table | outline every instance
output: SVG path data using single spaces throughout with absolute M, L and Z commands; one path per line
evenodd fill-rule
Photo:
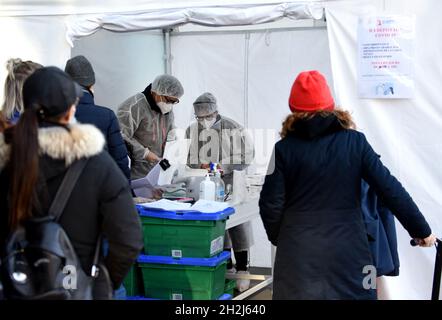
M 258 204 L 259 198 L 254 198 L 238 205 L 234 205 L 235 210 L 235 214 L 231 215 L 227 221 L 226 228 L 229 229 L 236 226 L 251 220 L 259 216 L 259 208 Z M 247 290 L 241 293 L 237 296 L 232 299 L 235 300 L 242 300 L 248 297 L 271 284 L 273 281 L 273 276 L 253 274 L 247 275 L 227 274 L 225 278 L 232 279 L 241 279 L 256 280 L 261 282 L 251 287 Z M 273 266 L 274 249 L 272 246 L 272 256 L 271 260 Z

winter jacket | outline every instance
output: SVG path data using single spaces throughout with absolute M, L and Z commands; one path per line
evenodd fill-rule
M 40 153 L 39 170 L 40 179 L 45 182 L 46 187 L 38 191 L 39 199 L 42 206 L 42 212 L 47 212 L 63 179 L 69 165 L 74 161 L 87 156 L 88 161 L 79 178 L 70 196 L 60 220 L 60 224 L 65 230 L 73 245 L 85 272 L 90 273 L 95 248 L 99 233 L 103 234 L 109 243 L 109 251 L 104 261 L 109 271 L 114 288 L 118 288 L 137 257 L 143 245 L 140 221 L 130 193 L 128 181 L 107 152 L 103 151 L 105 141 L 100 131 L 93 126 L 76 124 L 70 126 L 70 133 L 64 127 L 54 126 L 39 128 L 38 133 Z M 10 146 L 5 143 L 3 134 L 0 135 L 0 244 L 3 249 L 7 237 L 10 232 L 8 228 L 8 188 L 10 183 L 8 166 Z
M 106 140 L 106 144 L 107 150 L 111 156 L 116 162 L 118 166 L 122 171 L 129 181 L 131 179 L 128 158 L 128 154 L 125 143 L 124 143 L 117 118 L 115 114 L 111 109 L 101 106 L 95 105 L 93 96 L 88 90 L 83 90 L 83 95 L 80 99 L 75 115 L 75 117 L 80 123 L 91 124 L 95 125 L 103 134 Z
M 397 218 L 413 238 L 425 238 L 431 234 L 431 229 L 408 193 L 383 164 L 362 133 L 352 130 L 343 129 L 336 117 L 332 115 L 327 117 L 316 116 L 309 120 L 295 122 L 294 131 L 275 144 L 273 158 L 261 194 L 259 203 L 260 213 L 269 239 L 277 248 L 275 261 L 273 299 L 376 299 L 376 294 L 367 278 L 372 279 L 373 260 L 369 247 L 366 228 L 361 214 L 361 179 L 365 180 Z
M 174 132 L 174 118 L 173 111 L 163 115 L 150 94 L 150 85 L 143 93 L 138 93 L 124 101 L 119 107 L 117 114 L 124 140 L 128 143 L 130 152 L 131 162 L 131 178 L 136 179 L 144 177 L 157 163 L 145 160 L 145 158 L 150 151 L 154 153 L 159 157 L 162 157 L 166 142 L 175 139 Z

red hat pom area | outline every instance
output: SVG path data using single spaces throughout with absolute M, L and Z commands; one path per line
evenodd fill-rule
M 323 110 L 328 111 L 334 110 L 335 104 L 326 80 L 324 76 L 319 71 L 314 70 L 312 71 L 306 71 L 299 74 L 292 86 L 289 99 L 289 107 L 292 112 L 314 112 Z

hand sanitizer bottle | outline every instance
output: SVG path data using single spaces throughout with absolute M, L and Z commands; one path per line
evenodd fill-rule
M 215 183 L 212 181 L 211 180 L 209 174 L 207 174 L 205 180 L 203 180 L 200 184 L 200 195 L 199 199 L 209 200 L 211 201 L 215 201 Z

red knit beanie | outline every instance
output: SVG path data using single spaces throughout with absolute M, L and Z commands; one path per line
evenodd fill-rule
M 297 77 L 291 89 L 289 100 L 289 107 L 292 112 L 315 112 L 321 110 L 325 110 L 330 111 L 334 109 L 334 101 L 324 76 L 317 71 L 309 71 L 301 72 Z

